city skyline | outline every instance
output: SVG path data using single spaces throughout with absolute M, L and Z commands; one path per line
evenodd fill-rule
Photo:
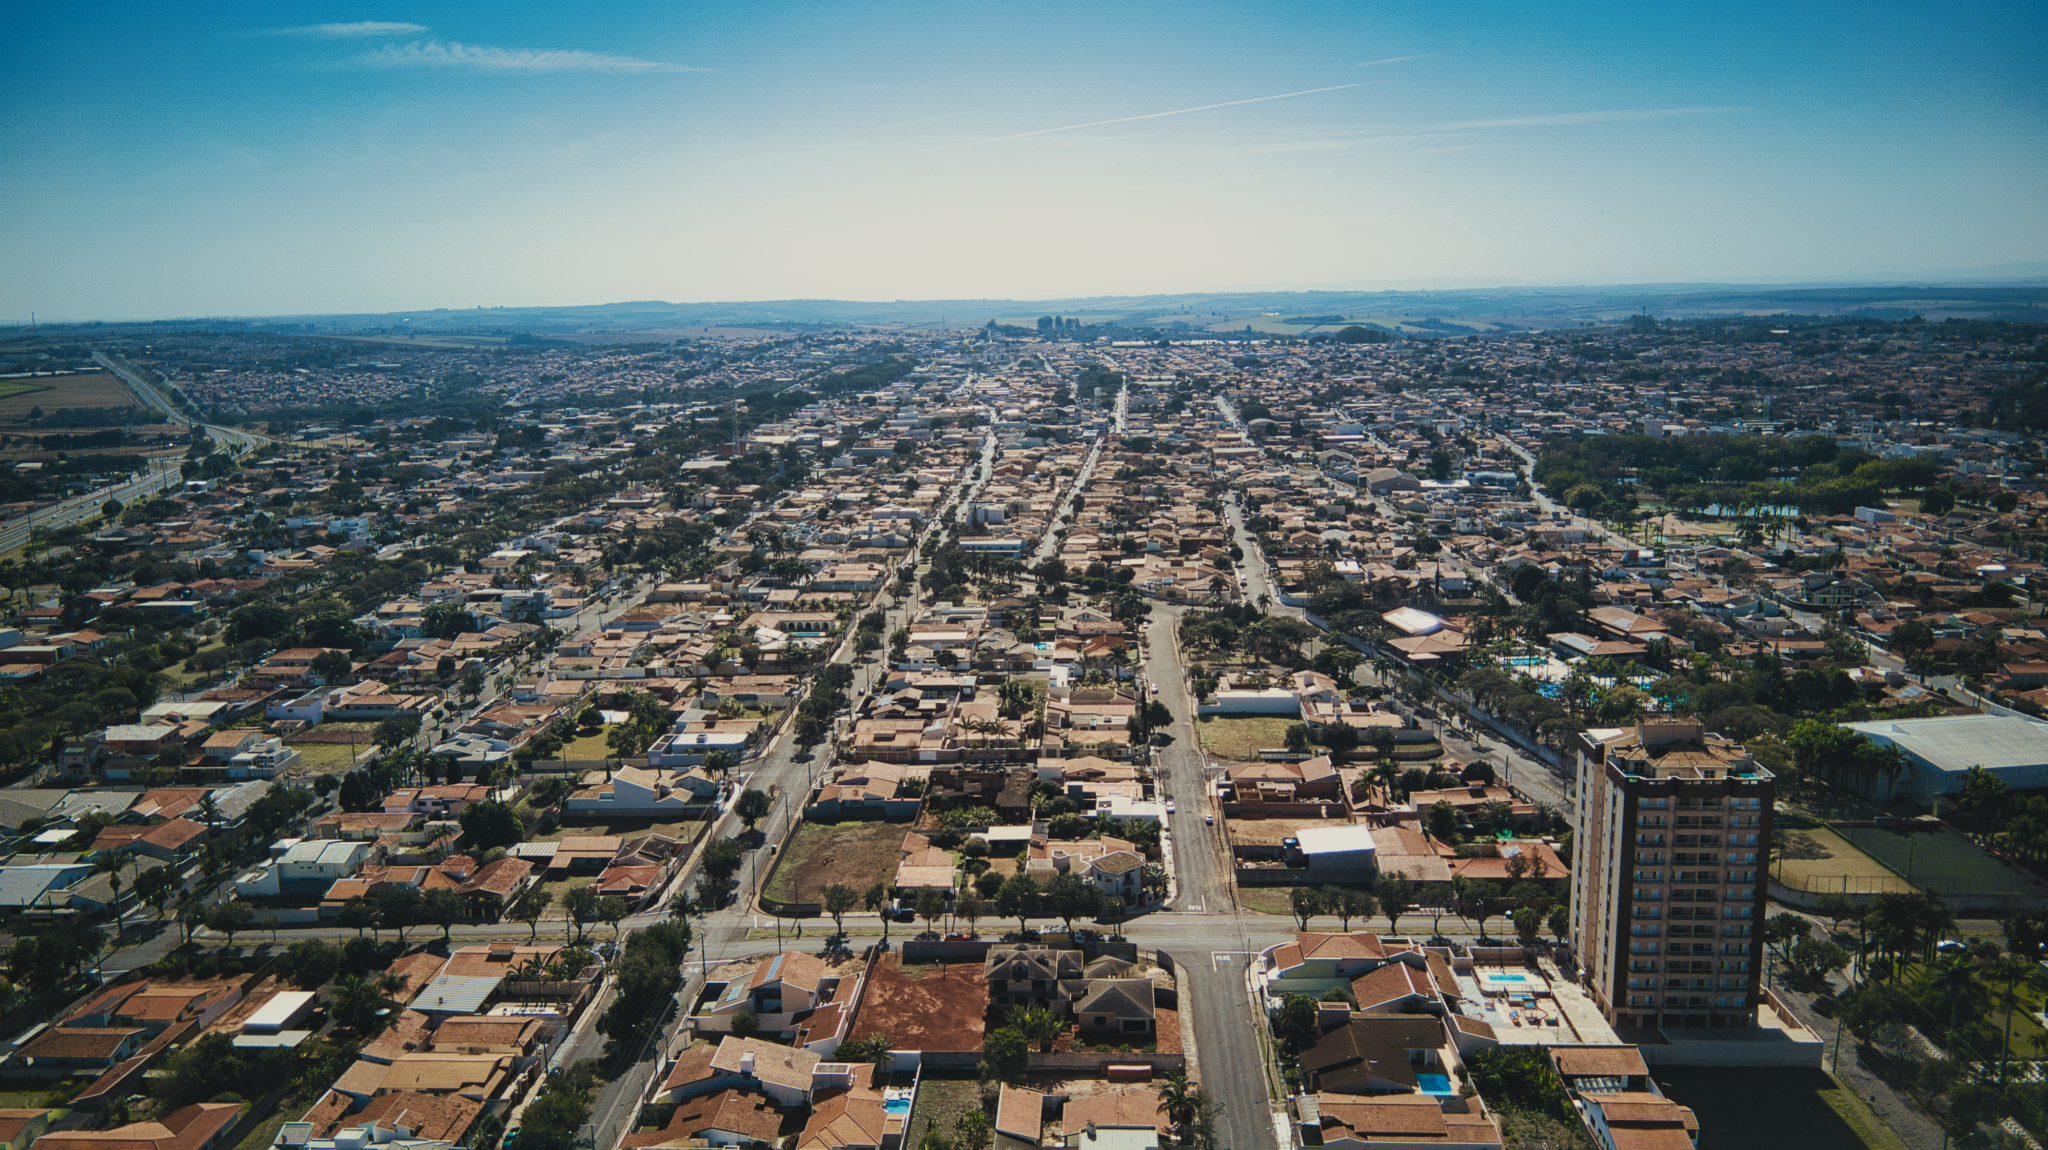
M 8 321 L 367 312 L 636 300 L 1042 298 L 1155 292 L 1509 284 L 1840 281 L 2028 265 L 2047 259 L 2048 114 L 2038 8 L 1999 3 L 1937 13 L 1907 8 L 1716 9 L 1715 19 L 1589 5 L 1539 13 L 1506 6 L 1463 10 L 1457 20 L 1407 9 L 1312 4 L 1278 13 L 1215 5 L 951 6 L 904 3 L 820 11 L 789 6 L 731 12 L 628 5 L 566 19 L 552 6 L 246 6 L 190 15 L 129 5 L 23 12 L 11 44 L 0 203 L 16 224 L 0 242 L 0 314 Z

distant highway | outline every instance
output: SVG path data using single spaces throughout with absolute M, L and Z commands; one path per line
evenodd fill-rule
M 37 508 L 29 514 L 0 522 L 0 553 L 8 553 L 27 544 L 33 528 L 56 529 L 97 518 L 109 498 L 128 504 L 183 484 L 175 459 L 151 458 L 148 472 L 132 480 L 59 501 L 48 508 Z M 104 368 L 121 378 L 138 400 L 163 414 L 168 422 L 202 428 L 239 458 L 271 439 L 260 434 L 197 421 L 175 407 L 156 387 L 147 382 L 135 368 L 102 352 L 94 352 L 94 359 Z
M 178 408 L 137 370 L 125 362 L 102 352 L 94 352 L 94 359 L 102 366 L 124 380 L 139 399 L 164 414 L 168 422 L 203 427 L 212 438 L 228 446 L 234 455 L 239 457 L 272 440 L 264 435 L 196 420 Z

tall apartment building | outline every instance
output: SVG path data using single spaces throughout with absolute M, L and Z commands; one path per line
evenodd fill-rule
M 1586 991 L 1616 1026 L 1746 1028 L 1754 1025 L 1764 959 L 1762 929 L 1766 914 L 1766 872 L 1776 779 L 1733 740 L 1707 732 L 1698 720 L 1662 719 L 1623 729 L 1592 729 L 1580 737 L 1572 865 L 1572 929 Z

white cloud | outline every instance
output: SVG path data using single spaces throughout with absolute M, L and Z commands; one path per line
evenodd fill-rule
M 1642 120 L 1699 115 L 1721 114 L 1749 110 L 1738 106 L 1715 106 L 1682 108 L 1590 111 L 1586 112 L 1544 114 L 1488 120 L 1462 121 L 1444 125 L 1451 130 L 1560 126 Z
M 421 68 L 524 73 L 661 73 L 705 70 L 671 63 L 569 49 L 514 49 L 429 40 L 384 47 L 349 59 L 348 66 L 375 69 Z
M 405 22 L 362 21 L 349 23 L 329 23 L 267 30 L 266 34 L 329 39 L 363 39 L 387 36 L 417 35 L 429 30 L 427 26 Z
M 1357 83 L 1351 83 L 1295 92 L 1243 99 L 1173 110 L 1121 117 L 1011 134 L 945 145 L 926 150 L 942 150 L 1023 139 L 1096 127 L 1176 116 L 1223 108 L 1292 98 L 1365 86 Z

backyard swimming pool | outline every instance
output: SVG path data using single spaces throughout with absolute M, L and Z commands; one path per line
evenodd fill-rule
M 1449 1096 L 1455 1093 L 1451 1087 L 1448 1075 L 1430 1074 L 1417 1074 L 1416 1078 L 1421 1092 L 1427 1095 L 1440 1096 Z
M 1510 656 L 1502 660 L 1505 665 L 1512 666 L 1542 666 L 1548 663 L 1548 656 Z

